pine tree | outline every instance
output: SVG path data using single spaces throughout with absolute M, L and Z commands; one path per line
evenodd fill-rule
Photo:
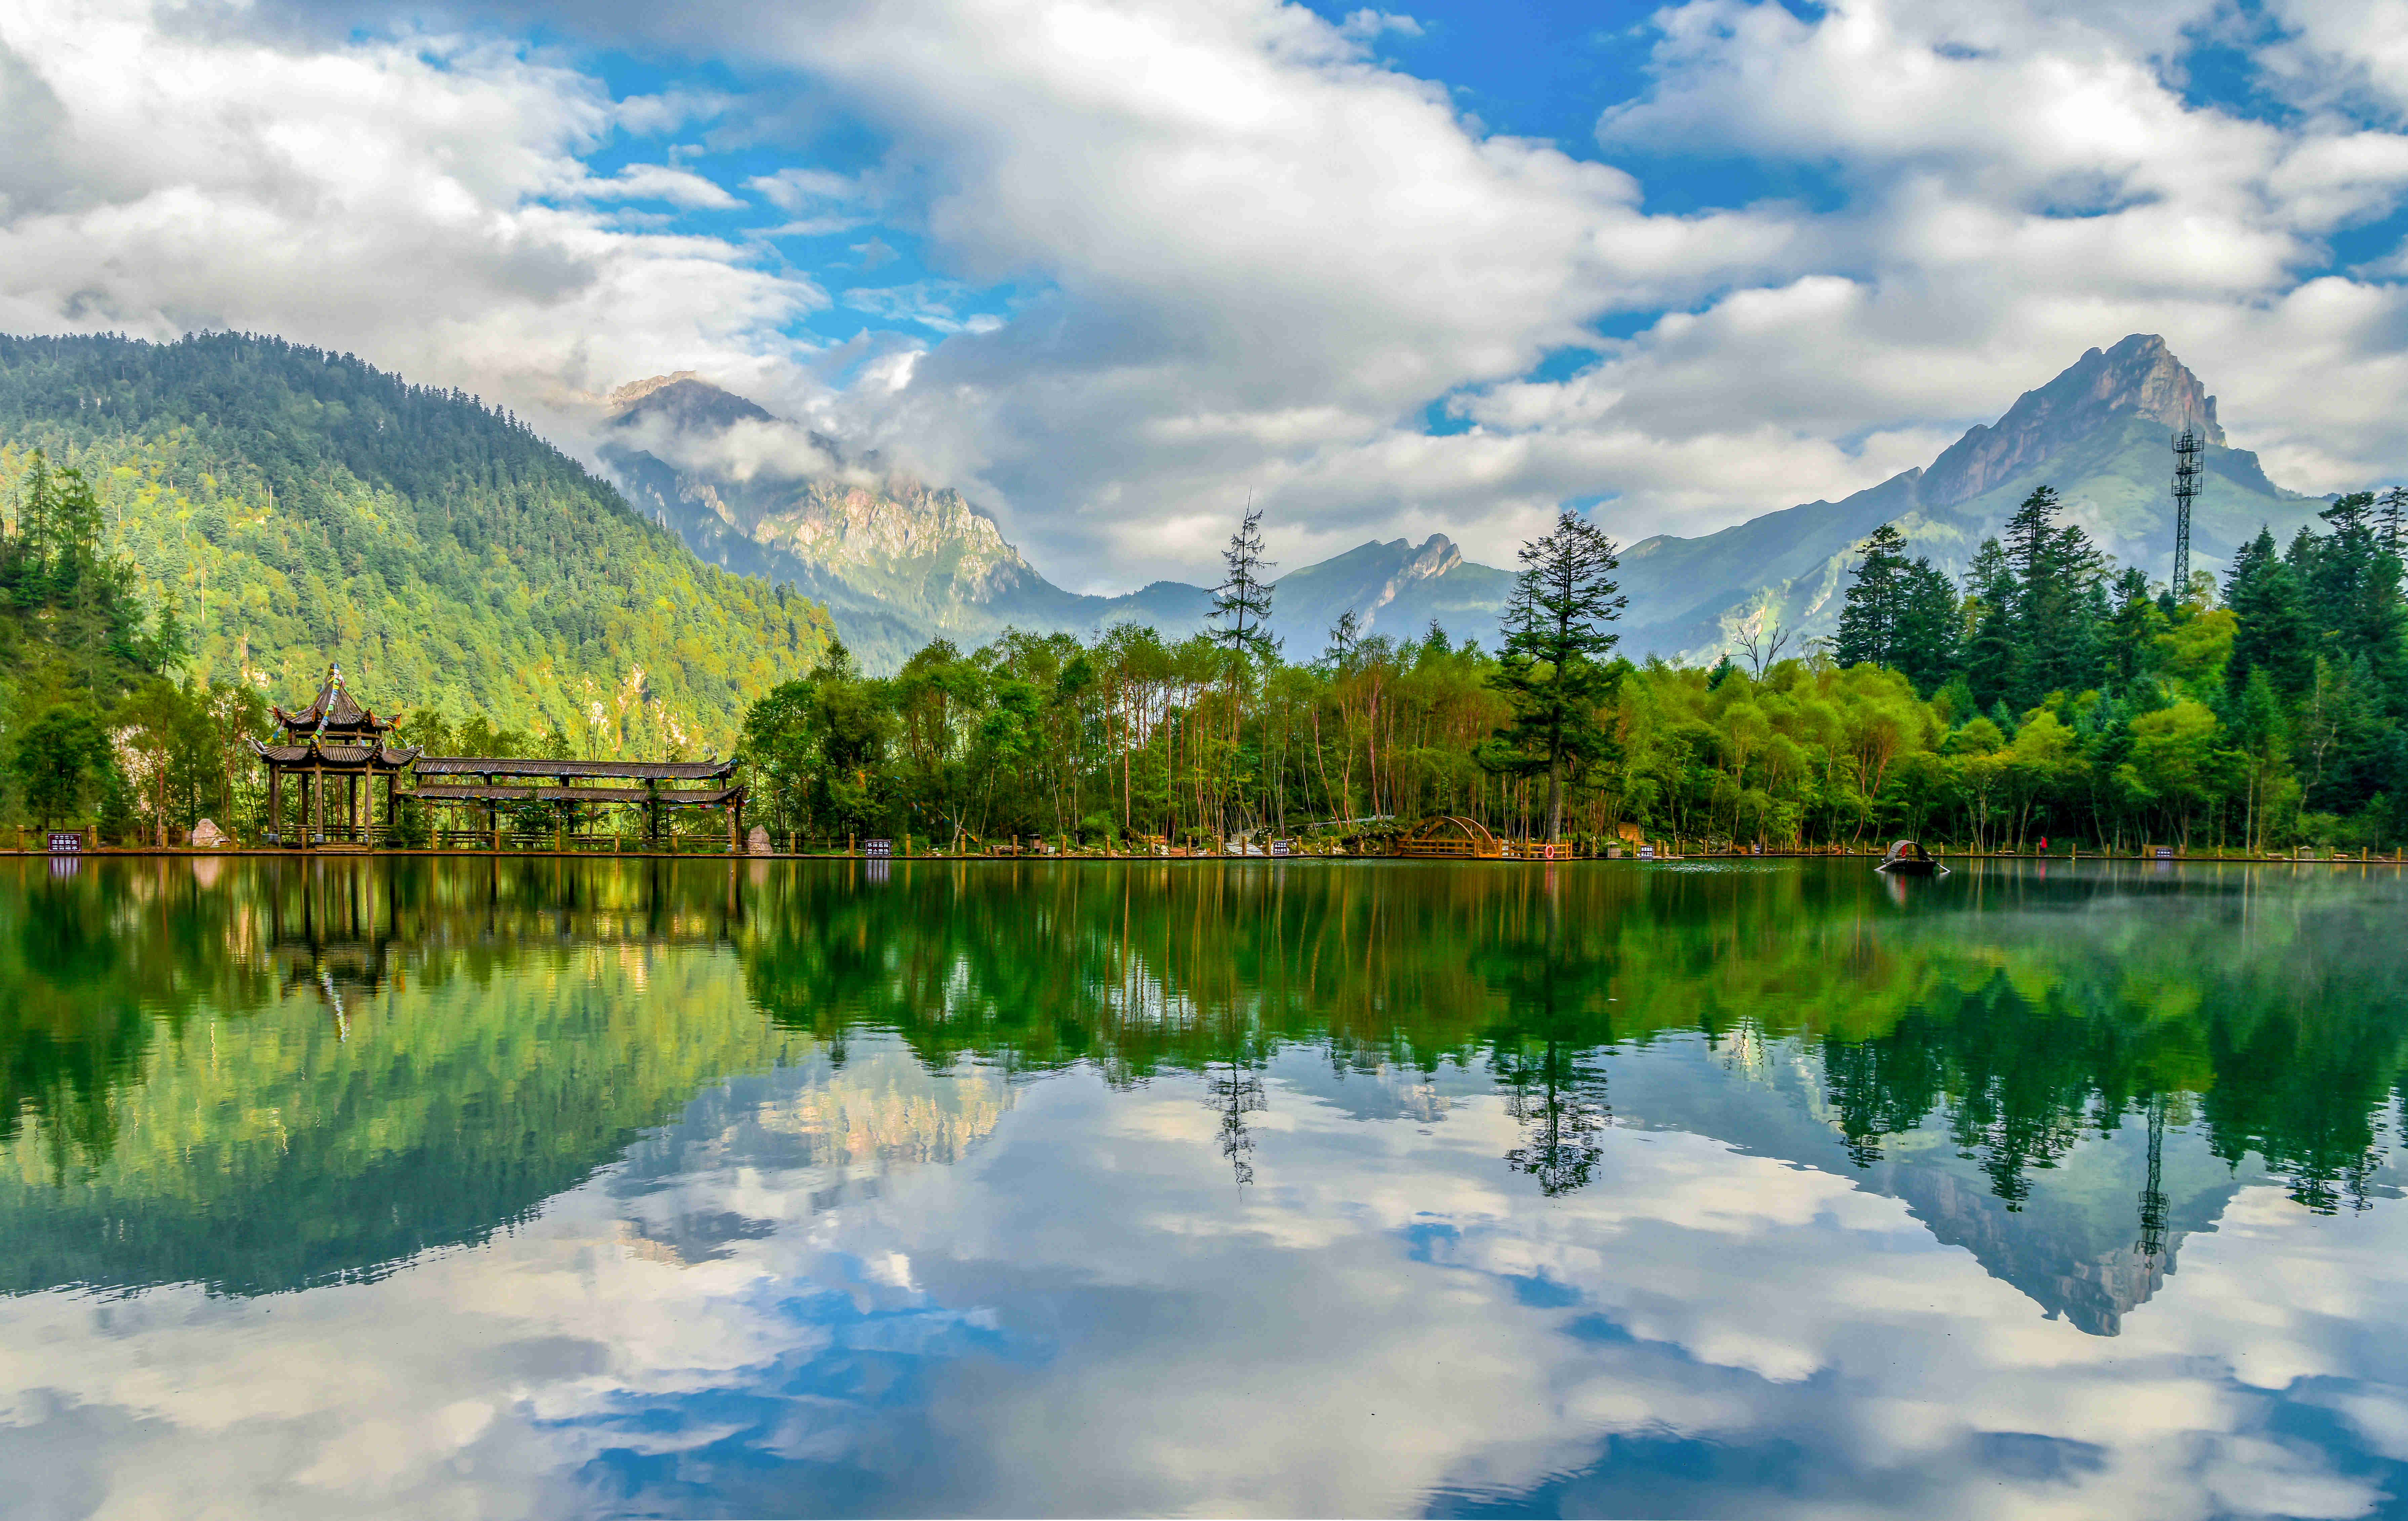
M 1901 619 L 1906 542 L 1894 524 L 1885 524 L 1859 546 L 1862 556 L 1846 589 L 1832 648 L 1833 658 L 1842 667 L 1869 664 L 1891 666 L 1897 658 L 1899 626 Z
M 2098 671 L 2097 619 L 2106 610 L 2099 595 L 2104 562 L 2078 525 L 2057 526 L 2055 520 L 2064 506 L 2053 488 L 2042 484 L 2026 498 L 2006 526 L 2003 544 L 2006 564 L 2013 576 L 2013 625 L 2024 651 L 2017 682 L 2009 691 L 2017 708 L 2029 707 L 2053 691 L 2078 692 L 2094 683 Z
M 1277 647 L 1265 626 L 1272 605 L 1273 587 L 1260 577 L 1273 564 L 1263 558 L 1264 541 L 1260 531 L 1262 509 L 1250 504 L 1225 551 L 1226 580 L 1214 589 L 1212 639 L 1230 651 L 1238 666 L 1249 656 L 1268 656 Z
M 1525 545 L 1519 553 L 1520 572 L 1505 623 L 1504 639 L 1494 682 L 1513 713 L 1504 734 L 1483 753 L 1484 765 L 1509 774 L 1547 775 L 1547 839 L 1561 839 L 1566 777 L 1608 755 L 1611 739 L 1598 724 L 1598 709 L 1612 696 L 1618 674 L 1603 663 L 1619 637 L 1608 628 L 1626 603 L 1611 577 L 1618 564 L 1615 545 L 1600 530 L 1567 510 L 1553 532 Z
M 1958 663 L 1962 621 L 1961 605 L 1947 576 L 1920 556 L 1901 573 L 1900 608 L 1894 642 L 1894 666 L 1927 696 L 1947 681 Z
M 1278 647 L 1265 626 L 1272 603 L 1273 588 L 1260 574 L 1271 565 L 1264 557 L 1260 509 L 1250 502 L 1224 554 L 1226 575 L 1213 595 L 1211 638 L 1229 652 L 1227 681 L 1229 698 L 1227 739 L 1233 747 L 1242 743 L 1248 666 L 1256 659 L 1275 660 Z
M 2146 574 L 2138 567 L 2128 567 L 2115 578 L 2102 633 L 2102 652 L 2108 678 L 2117 690 L 2128 690 L 2149 673 L 2157 639 L 2167 626 L 2166 615 L 2151 596 Z
M 1977 706 L 1985 710 L 2022 691 L 2025 653 L 2015 617 L 2016 587 L 2007 556 L 1998 538 L 1984 540 L 1967 575 L 1968 613 L 1972 623 L 1963 660 L 1963 677 Z
M 2314 641 L 2304 609 L 2296 562 L 2305 552 L 2296 540 L 2291 560 L 2279 553 L 2270 530 L 2262 528 L 2258 537 L 2238 550 L 2227 577 L 2225 598 L 2238 624 L 2226 674 L 2229 687 L 2238 693 L 2256 671 L 2263 670 L 2274 692 L 2287 699 L 2300 696 L 2313 677 Z
M 2393 486 L 2379 497 L 2375 515 L 2376 530 L 2386 551 L 2397 558 L 2408 553 L 2408 487 Z

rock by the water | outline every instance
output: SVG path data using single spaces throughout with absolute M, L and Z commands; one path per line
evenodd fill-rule
M 191 835 L 192 846 L 202 848 L 222 847 L 231 843 L 230 837 L 211 820 L 203 817 L 194 826 Z
M 755 825 L 749 832 L 747 839 L 747 854 L 761 855 L 773 854 L 769 834 L 765 826 Z

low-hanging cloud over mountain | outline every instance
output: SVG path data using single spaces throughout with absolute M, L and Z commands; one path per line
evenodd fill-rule
M 2399 408 L 2408 145 L 2387 7 L 2284 2 L 2243 16 L 2204 2 L 2161 7 L 1853 0 L 1802 16 L 1779 5 L 1702 0 L 1605 21 L 1580 132 L 1515 136 L 1482 121 L 1451 88 L 1449 43 L 1479 26 L 1477 12 L 1388 14 L 1238 0 L 858 0 L 798 12 L 726 4 L 331 7 L 0 3 L 0 329 L 270 329 L 508 402 L 552 429 L 591 438 L 600 414 L 581 400 L 643 376 L 688 368 L 982 501 L 1057 580 L 1102 587 L 1199 569 L 1250 489 L 1272 512 L 1275 554 L 1296 564 L 1369 538 L 1444 531 L 1489 560 L 1563 501 L 1589 502 L 1619 535 L 1697 530 L 1883 479 L 2098 343 L 2158 331 L 2222 394 L 2226 420 L 2285 482 L 2317 490 L 2361 484 L 2408 464 Z

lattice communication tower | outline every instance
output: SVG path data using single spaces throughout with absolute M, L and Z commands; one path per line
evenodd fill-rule
M 2204 445 L 2200 434 L 2186 427 L 2172 440 L 2174 458 L 2172 491 L 2175 507 L 2175 527 L 2172 591 L 2178 602 L 2186 595 L 2188 590 L 2192 509 L 2200 487 L 2201 467 L 2200 462 Z

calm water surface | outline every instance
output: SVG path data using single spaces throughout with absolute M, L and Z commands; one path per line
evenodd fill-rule
M 0 866 L 0 1514 L 10 1517 L 767 1515 L 980 1514 L 2334 1516 L 2408 1514 L 2408 1209 L 2398 1155 L 2408 886 L 2356 868 L 1971 868 L 1937 882 L 1885 883 L 1860 863 L 998 865 L 97 861 Z

